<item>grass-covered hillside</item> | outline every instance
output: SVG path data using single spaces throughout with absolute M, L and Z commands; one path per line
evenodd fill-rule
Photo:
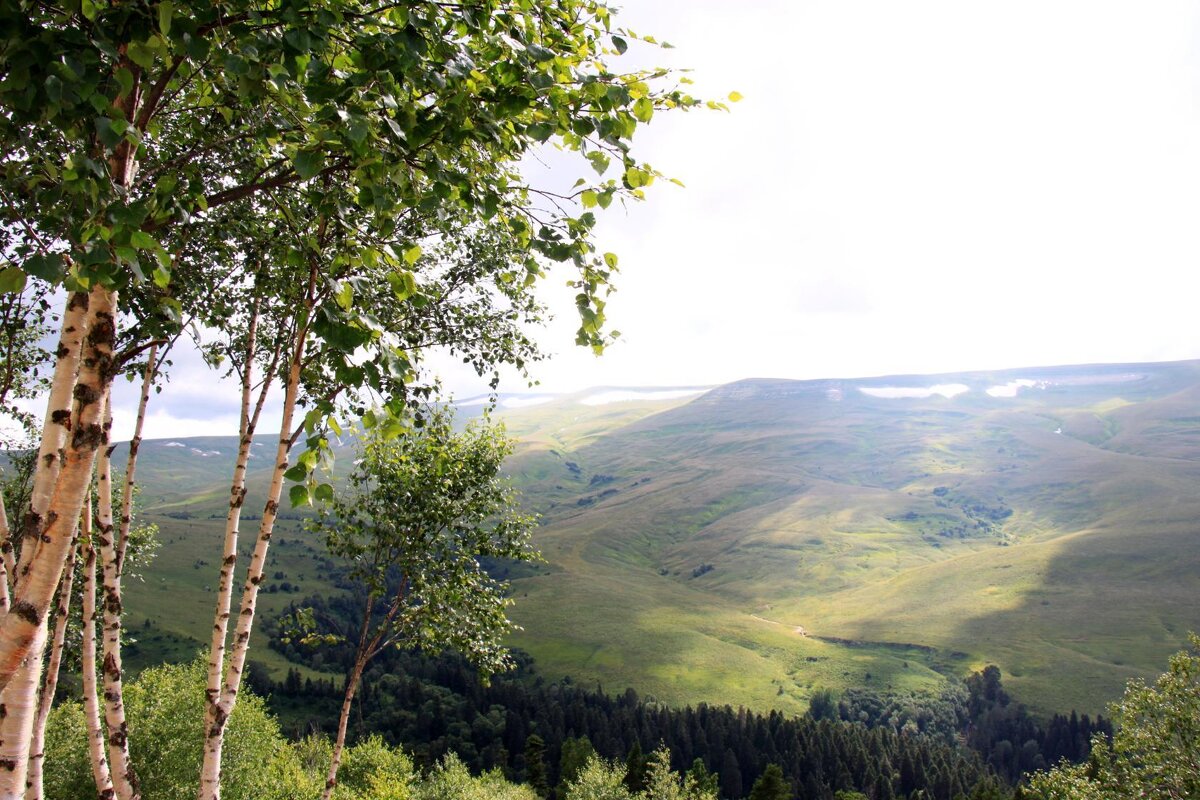
M 519 581 L 517 616 L 527 630 L 518 640 L 547 668 L 617 684 L 632 682 L 673 700 L 697 697 L 789 705 L 801 701 L 813 687 L 855 684 L 913 686 L 931 679 L 930 671 L 999 663 L 1016 695 L 1042 709 L 1099 709 L 1131 676 L 1151 674 L 1200 622 L 1195 601 L 1200 585 L 1200 364 L 1186 363 L 1022 370 L 1013 372 L 851 381 L 746 381 L 717 388 L 687 403 L 578 439 L 560 419 L 557 444 L 540 421 L 560 410 L 543 407 L 509 415 L 511 428 L 536 434 L 513 468 L 546 513 L 540 541 L 554 572 Z M 970 387 L 954 397 L 871 396 L 861 391 L 940 386 Z
M 548 563 L 515 579 L 516 619 L 526 628 L 513 642 L 533 653 L 542 674 L 572 676 L 616 689 L 631 685 L 668 702 L 709 701 L 798 710 L 817 687 L 929 687 L 949 673 L 996 662 L 1013 694 L 1039 708 L 1097 710 L 1132 676 L 1153 674 L 1200 621 L 1194 598 L 1200 595 L 1200 363 L 1074 367 L 851 381 L 743 381 L 696 394 L 590 392 L 502 412 L 510 431 L 523 441 L 510 466 L 530 505 L 545 515 L 538 540 Z M 135 619 L 154 619 L 141 644 L 148 655 L 163 648 L 194 649 L 207 634 L 232 438 L 147 442 L 141 464 L 147 517 L 162 525 L 164 546 L 145 583 L 131 589 L 128 604 Z M 290 520 L 276 536 L 267 609 L 300 596 L 282 589 L 284 582 L 308 592 L 329 590 L 318 547 Z M 279 668 L 278 658 L 259 645 L 254 655 Z

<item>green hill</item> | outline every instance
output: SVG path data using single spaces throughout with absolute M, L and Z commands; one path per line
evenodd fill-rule
M 1183 364 L 1060 368 L 854 381 L 747 381 L 720 387 L 688 403 L 606 432 L 560 454 L 578 468 L 544 476 L 546 455 L 538 451 L 513 463 L 545 510 L 541 543 L 556 572 L 520 581 L 517 615 L 528 630 L 518 640 L 546 669 L 618 684 L 627 680 L 669 699 L 740 699 L 757 704 L 799 702 L 816 686 L 921 684 L 936 671 L 999 663 L 1017 695 L 1043 709 L 1099 709 L 1132 676 L 1152 674 L 1200 620 L 1192 599 L 1200 588 L 1198 389 L 1200 364 Z M 956 383 L 971 389 L 951 398 L 873 398 L 863 388 L 914 387 Z M 1004 398 L 986 392 L 1019 379 L 1038 383 Z M 509 416 L 532 428 L 538 410 Z
M 1200 363 L 1109 365 L 836 381 L 744 381 L 688 396 L 591 391 L 500 414 L 522 444 L 509 465 L 529 504 L 544 515 L 538 541 L 549 563 L 514 582 L 516 619 L 526 628 L 513 642 L 533 653 L 542 673 L 637 689 L 669 702 L 705 701 L 799 710 L 815 688 L 932 686 L 941 676 L 997 662 L 1014 694 L 1044 710 L 1098 710 L 1131 677 L 1154 674 L 1200 620 L 1193 601 L 1200 589 L 1200 415 Z M 161 524 L 165 545 L 145 583 L 130 590 L 128 607 L 180 642 L 206 637 L 233 437 L 146 443 L 141 464 L 147 516 Z M 284 521 L 269 573 L 306 592 L 330 590 L 317 550 L 293 519 Z M 265 602 L 271 610 L 300 595 L 277 590 Z M 967 389 L 948 398 L 927 388 L 956 384 Z M 282 666 L 259 645 L 255 655 Z

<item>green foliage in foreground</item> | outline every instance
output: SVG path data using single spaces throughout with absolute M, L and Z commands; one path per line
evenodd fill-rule
M 198 659 L 190 664 L 167 666 L 146 670 L 137 680 L 127 684 L 124 697 L 131 734 L 133 765 L 143 785 L 143 800 L 172 800 L 197 794 L 203 742 L 205 663 Z M 246 692 L 231 718 L 225 744 L 223 795 L 231 800 L 287 798 L 273 789 L 292 776 L 298 763 L 261 699 Z M 77 702 L 65 702 L 54 709 L 47 723 L 45 782 L 46 797 L 55 800 L 96 796 L 91 772 L 82 705 Z
M 670 770 L 670 752 L 664 748 L 660 748 L 651 755 L 647 766 L 646 787 L 635 794 L 627 788 L 627 768 L 618 761 L 610 762 L 595 756 L 591 757 L 573 780 L 568 783 L 565 795 L 566 800 L 717 800 L 716 791 L 694 775 L 690 773 L 681 777 Z
M 143 800 L 171 800 L 196 794 L 203 739 L 204 660 L 198 659 L 190 664 L 150 668 L 125 688 L 129 727 L 135 734 L 134 765 L 142 780 Z M 222 795 L 231 800 L 308 800 L 321 794 L 331 753 L 329 739 L 314 735 L 292 744 L 286 741 L 261 699 L 245 691 L 229 723 L 222 767 Z M 476 777 L 456 755 L 449 754 L 423 776 L 408 755 L 373 735 L 347 750 L 334 797 L 338 800 L 540 800 L 538 791 L 507 781 L 498 769 Z M 646 791 L 632 795 L 625 787 L 625 768 L 592 756 L 570 783 L 566 793 L 567 800 L 716 800 L 715 791 L 691 774 L 681 777 L 670 770 L 670 752 L 661 748 L 650 757 Z M 45 789 L 48 800 L 63 800 L 94 796 L 83 711 L 80 704 L 71 700 L 53 710 L 47 728 Z
M 126 687 L 125 697 L 130 729 L 135 733 L 134 765 L 141 779 L 144 800 L 169 800 L 196 795 L 201 758 L 205 664 L 200 658 L 190 664 L 149 669 Z M 263 700 L 245 691 L 229 723 L 222 766 L 222 795 L 231 800 L 308 800 L 321 794 L 330 752 L 329 740 L 315 736 L 294 744 L 285 741 L 274 718 L 267 713 Z M 407 754 L 389 747 L 378 737 L 370 737 L 347 751 L 335 800 L 538 800 L 530 789 L 507 782 L 497 771 L 475 778 L 454 755 L 447 756 L 427 777 L 419 776 Z M 87 748 L 83 709 L 78 702 L 67 702 L 53 710 L 47 727 L 45 789 L 48 800 L 65 800 L 96 795 Z
M 1093 743 L 1092 756 L 1085 765 L 1061 767 L 1035 776 L 1031 781 L 1031 794 L 1045 800 L 1117 800 L 1134 797 L 1150 800 L 1173 800 L 1200 796 L 1200 638 L 1192 635 L 1191 650 L 1178 652 L 1170 659 L 1168 672 L 1159 677 L 1153 686 L 1131 681 L 1122 699 L 1110 708 L 1119 726 L 1111 744 L 1098 737 Z

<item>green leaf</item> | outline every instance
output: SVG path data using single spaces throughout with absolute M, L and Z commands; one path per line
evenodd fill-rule
M 618 36 L 612 36 L 612 42 L 618 54 L 623 54 L 627 51 L 628 47 L 626 40 Z
M 95 127 L 98 138 L 103 145 L 108 148 L 114 148 L 119 144 L 123 137 L 114 127 L 114 121 L 106 117 L 101 116 L 95 119 Z
M 34 254 L 25 260 L 22 266 L 23 271 L 27 274 L 48 282 L 54 284 L 61 282 L 66 275 L 66 268 L 63 258 L 57 255 Z
M 307 468 L 302 464 L 295 464 L 284 473 L 284 478 L 289 481 L 298 482 L 306 480 L 309 472 Z
M 169 2 L 160 2 L 158 8 L 158 19 L 159 29 L 164 36 L 169 35 L 174 10 L 173 3 Z
M 370 130 L 366 119 L 360 115 L 351 115 L 346 123 L 346 130 L 348 138 L 355 144 L 360 144 L 364 142 L 368 135 Z
M 311 506 L 312 502 L 308 486 L 303 484 L 298 484 L 290 487 L 289 494 L 290 505 L 294 508 Z
M 153 69 L 155 62 L 155 50 L 150 47 L 147 42 L 139 42 L 135 41 L 128 44 L 127 53 L 130 59 L 136 64 L 147 70 Z
M 410 265 L 414 264 L 422 255 L 422 248 L 418 245 L 414 245 L 404 250 L 403 257 L 405 262 Z
M 414 294 L 417 290 L 417 288 L 414 276 L 409 272 L 397 272 L 393 271 L 388 273 L 386 277 L 397 300 L 405 300 Z
M 598 202 L 597 192 L 591 190 L 586 190 L 580 195 L 581 202 L 584 208 L 591 208 L 596 206 Z
M 15 267 L 8 266 L 0 270 L 0 293 L 17 293 L 22 292 L 26 284 L 27 276 L 23 271 Z
M 314 450 L 309 449 L 302 452 L 298 458 L 298 465 L 302 465 L 310 471 L 316 468 L 318 461 L 318 453 Z
M 132 73 L 127 67 L 122 67 L 115 71 L 115 77 L 121 88 L 120 97 L 128 96 L 132 91 L 134 87 L 134 78 Z
M 84 17 L 90 21 L 95 21 L 98 13 L 98 5 L 92 0 L 82 0 L 81 5 L 81 11 Z
M 143 231 L 133 231 L 130 236 L 130 244 L 135 248 L 151 250 L 159 250 L 160 246 L 157 240 L 149 234 Z
M 633 107 L 633 112 L 634 116 L 639 122 L 646 123 L 650 122 L 654 112 L 654 104 L 648 97 L 642 97 L 634 102 Z
M 618 258 L 616 254 L 607 251 L 603 256 L 605 264 L 611 269 L 616 269 L 618 265 Z
M 592 151 L 587 154 L 588 159 L 597 173 L 602 175 L 608 168 L 610 163 L 610 159 L 605 153 L 598 151 Z
M 302 150 L 297 152 L 293 159 L 293 161 L 297 174 L 304 180 L 310 179 L 320 173 L 324 166 L 324 160 L 321 153 L 313 151 Z
M 317 501 L 323 503 L 329 503 L 333 501 L 334 497 L 334 487 L 328 483 L 323 483 L 316 486 L 314 496 Z
M 342 282 L 335 294 L 334 298 L 338 305 L 345 311 L 349 311 L 353 304 L 353 288 L 349 282 Z

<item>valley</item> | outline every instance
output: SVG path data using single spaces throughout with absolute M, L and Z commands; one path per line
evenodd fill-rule
M 525 404 L 502 401 L 498 415 L 520 443 L 509 467 L 529 506 L 544 516 L 536 539 L 546 563 L 513 571 L 514 619 L 524 628 L 511 643 L 532 653 L 539 673 L 620 691 L 627 686 L 670 704 L 705 702 L 800 712 L 819 688 L 934 689 L 943 678 L 996 663 L 1013 694 L 1040 711 L 1099 711 L 1131 677 L 1151 677 L 1200 623 L 1194 600 L 1200 587 L 1200 416 L 1200 363 L 1181 362 L 822 381 L 749 380 L 705 390 L 598 390 Z M 164 545 L 144 581 L 128 590 L 132 625 L 153 621 L 139 646 L 148 659 L 158 650 L 189 656 L 204 639 L 216 568 L 211 562 L 223 518 L 222 457 L 233 442 L 215 439 L 144 444 L 144 517 L 159 524 Z M 269 615 L 305 594 L 333 591 L 319 543 L 301 531 L 294 511 L 278 533 L 265 603 Z M 252 655 L 278 674 L 288 663 L 259 642 Z M 254 514 L 256 481 L 246 511 Z

